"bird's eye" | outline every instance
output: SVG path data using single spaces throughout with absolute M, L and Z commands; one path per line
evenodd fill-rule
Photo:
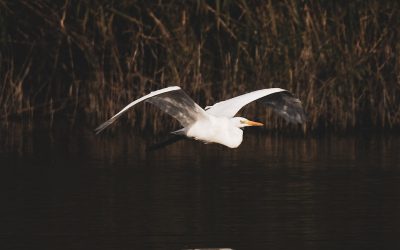
M 244 120 L 240 120 L 240 123 L 245 124 L 247 122 Z

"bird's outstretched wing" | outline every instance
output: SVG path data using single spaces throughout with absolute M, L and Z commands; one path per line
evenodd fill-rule
M 270 88 L 255 91 L 245 94 L 223 101 L 217 103 L 212 106 L 206 108 L 206 112 L 209 114 L 222 117 L 234 117 L 237 112 L 244 106 L 253 101 L 259 100 L 266 105 L 272 107 L 272 109 L 288 121 L 295 123 L 302 123 L 306 121 L 306 116 L 302 107 L 301 102 L 298 98 L 294 97 L 291 93 L 286 90 L 278 88 Z
M 260 99 L 263 104 L 270 107 L 277 113 L 287 121 L 293 123 L 303 123 L 307 121 L 307 118 L 303 108 L 300 100 L 287 91 L 277 92 L 264 97 Z
M 205 111 L 190 98 L 179 86 L 173 86 L 154 91 L 134 101 L 129 104 L 116 114 L 108 120 L 99 126 L 95 129 L 96 135 L 102 131 L 107 127 L 113 123 L 119 116 L 135 105 L 143 101 L 145 101 L 153 104 L 165 112 L 178 120 L 182 126 L 186 127 L 194 122 L 199 119 L 207 117 Z

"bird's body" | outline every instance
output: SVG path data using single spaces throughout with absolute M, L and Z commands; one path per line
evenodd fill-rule
M 186 128 L 182 131 L 185 136 L 208 143 L 212 142 L 221 144 L 231 148 L 235 148 L 239 146 L 243 139 L 243 130 L 233 125 L 231 120 L 225 117 L 217 117 L 209 115 L 208 119 L 204 119 L 197 121 L 193 124 Z M 203 129 L 205 128 L 213 128 L 211 129 Z M 212 141 L 209 139 L 212 138 Z
M 98 133 L 114 122 L 119 116 L 133 106 L 143 101 L 151 103 L 178 120 L 183 128 L 173 132 L 172 133 L 184 136 L 207 143 L 218 143 L 231 148 L 236 148 L 242 143 L 243 137 L 243 132 L 242 128 L 248 126 L 262 126 L 263 124 L 251 121 L 242 117 L 234 117 L 237 112 L 244 106 L 253 101 L 260 99 L 288 121 L 295 123 L 303 123 L 305 120 L 305 115 L 300 101 L 287 91 L 279 88 L 274 88 L 258 90 L 217 103 L 212 106 L 207 106 L 204 110 L 198 105 L 177 86 L 173 86 L 158 90 L 134 101 L 128 105 L 110 119 L 98 127 L 95 131 Z

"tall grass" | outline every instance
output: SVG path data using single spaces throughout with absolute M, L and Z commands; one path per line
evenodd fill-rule
M 174 1 L 100 1 L 0 0 L 1 15 L 0 20 L 1 38 L 0 103 L 2 112 L 1 121 L 27 113 L 33 117 L 45 115 L 50 123 L 58 117 L 67 117 L 71 123 L 82 117 L 94 126 L 108 118 L 131 101 L 154 89 L 177 84 L 203 106 L 249 91 L 269 87 L 280 87 L 288 89 L 301 99 L 309 118 L 307 129 L 331 128 L 341 130 L 363 127 L 394 127 L 400 125 L 400 57 L 399 31 L 400 23 L 400 4 L 395 1 L 366 0 L 347 3 L 339 1 L 323 1 L 315 2 L 288 0 L 278 1 Z M 124 115 L 123 123 L 157 131 L 171 128 L 175 123 L 150 106 L 144 105 Z M 250 117 L 257 116 L 260 121 L 267 120 L 270 128 L 287 127 L 286 123 L 260 107 L 252 105 L 244 111 Z

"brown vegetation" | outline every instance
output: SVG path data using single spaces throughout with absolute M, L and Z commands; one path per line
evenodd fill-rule
M 67 117 L 72 122 L 78 117 L 82 117 L 94 126 L 108 118 L 131 101 L 152 90 L 171 85 L 178 85 L 203 106 L 252 90 L 271 87 L 287 88 L 302 100 L 309 117 L 308 129 L 324 128 L 349 129 L 362 126 L 379 127 L 391 127 L 400 125 L 400 46 L 399 41 L 400 17 L 400 4 L 395 1 L 383 1 L 373 0 L 344 2 L 340 1 L 311 2 L 290 0 L 278 1 L 124 1 L 100 1 L 0 0 L 0 107 L 1 113 L 0 120 L 5 121 L 17 117 L 48 117 L 51 125 L 54 116 Z M 146 105 L 125 115 L 125 123 L 157 131 L 166 124 L 173 126 L 173 119 L 161 119 L 158 111 Z M 287 125 L 262 109 L 251 108 L 246 112 L 257 113 L 260 121 L 267 120 L 270 127 L 282 127 Z

